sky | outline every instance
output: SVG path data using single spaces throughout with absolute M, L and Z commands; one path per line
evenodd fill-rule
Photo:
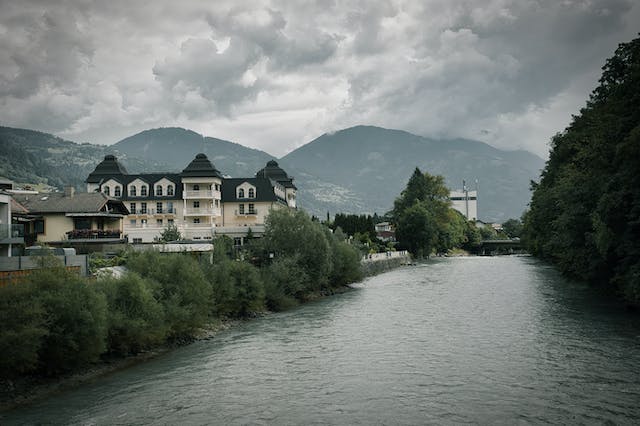
M 564 129 L 595 89 L 603 65 L 619 44 L 634 39 L 640 30 L 640 0 L 518 0 L 330 1 L 313 0 L 279 1 L 121 1 L 0 0 L 0 125 L 45 131 L 76 142 L 111 144 L 145 129 L 178 126 L 281 156 L 319 136 L 359 124 L 399 129 L 435 139 L 464 138 L 479 140 L 501 149 L 526 149 L 546 159 L 550 137 Z

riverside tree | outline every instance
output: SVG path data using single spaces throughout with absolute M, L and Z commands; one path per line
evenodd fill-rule
M 572 277 L 607 286 L 617 291 L 634 304 L 640 304 L 640 220 L 640 37 L 621 45 L 604 66 L 599 86 L 593 91 L 585 106 L 566 129 L 552 139 L 549 159 L 538 183 L 532 183 L 533 194 L 530 209 L 525 215 L 523 237 L 529 251 L 556 264 L 564 273 Z
M 469 229 L 470 225 L 460 214 L 450 207 L 448 188 L 444 184 L 444 178 L 440 176 L 433 176 L 427 173 L 423 173 L 416 167 L 405 188 L 395 201 L 392 213 L 396 226 L 396 236 L 401 246 L 409 250 L 417 257 L 427 256 L 435 251 L 444 252 L 450 249 L 463 246 L 469 241 L 469 235 L 473 234 Z

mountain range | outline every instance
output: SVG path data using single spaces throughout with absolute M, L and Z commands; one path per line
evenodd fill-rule
M 402 131 L 369 126 L 356 126 L 319 137 L 279 159 L 259 150 L 248 148 L 232 142 L 205 136 L 183 128 L 162 128 L 143 131 L 109 146 L 74 143 L 49 134 L 29 130 L 0 127 L 0 174 L 17 182 L 44 183 L 57 187 L 68 185 L 84 188 L 84 180 L 105 154 L 114 154 L 130 172 L 181 171 L 199 151 L 205 153 L 223 174 L 232 177 L 252 176 L 270 160 L 275 159 L 295 180 L 298 190 L 298 205 L 321 218 L 329 213 L 384 213 L 390 209 L 416 166 L 429 173 L 443 175 L 450 189 L 461 189 L 463 178 L 473 190 L 477 179 L 479 187 L 479 217 L 484 220 L 501 222 L 511 217 L 520 217 L 530 198 L 529 185 L 531 180 L 537 180 L 544 163 L 542 159 L 526 151 L 503 151 L 480 142 L 462 139 L 434 140 Z

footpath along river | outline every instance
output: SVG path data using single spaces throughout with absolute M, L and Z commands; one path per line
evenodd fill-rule
M 625 311 L 615 302 L 582 285 L 566 282 L 550 267 L 528 257 L 439 258 L 417 266 L 401 268 L 363 281 L 353 291 L 246 323 L 223 332 L 211 340 L 196 343 L 31 405 L 0 415 L 0 424 L 174 424 L 305 424 L 493 424 L 538 423 L 568 424 L 583 423 L 638 424 L 640 420 L 640 315 Z

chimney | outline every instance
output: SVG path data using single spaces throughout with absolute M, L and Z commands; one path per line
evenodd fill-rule
M 69 198 L 73 198 L 75 193 L 75 188 L 72 186 L 68 186 L 64 187 L 64 196 Z

